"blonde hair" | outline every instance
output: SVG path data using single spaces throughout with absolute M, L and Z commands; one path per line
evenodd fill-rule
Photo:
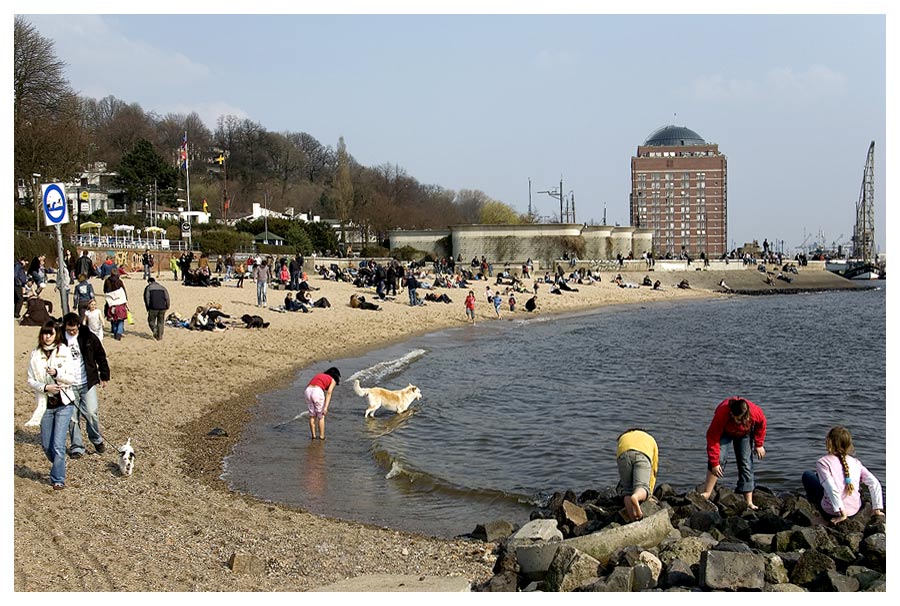
M 843 468 L 846 494 L 852 494 L 855 488 L 850 477 L 850 473 L 846 458 L 848 455 L 852 455 L 855 451 L 852 441 L 851 433 L 845 428 L 841 426 L 834 426 L 828 433 L 826 437 L 826 448 L 829 453 L 838 457 Z

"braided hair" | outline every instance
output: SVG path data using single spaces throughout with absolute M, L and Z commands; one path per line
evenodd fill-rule
M 843 468 L 844 475 L 845 493 L 849 495 L 855 490 L 850 473 L 846 457 L 853 454 L 855 451 L 852 441 L 851 433 L 845 428 L 841 426 L 834 426 L 828 433 L 826 439 L 826 448 L 829 453 L 838 457 Z

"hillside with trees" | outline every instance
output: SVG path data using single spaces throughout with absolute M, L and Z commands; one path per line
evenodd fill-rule
M 14 166 L 16 183 L 30 184 L 34 173 L 42 174 L 42 181 L 72 181 L 94 162 L 106 162 L 109 171 L 115 171 L 129 206 L 129 221 L 142 226 L 144 205 L 154 194 L 159 205 L 175 207 L 186 177 L 181 165 L 181 148 L 186 132 L 192 206 L 196 210 L 205 198 L 214 223 L 226 215 L 231 218 L 249 214 L 253 202 L 264 203 L 276 213 L 290 207 L 297 214 L 306 212 L 356 226 L 357 231 L 384 240 L 388 230 L 442 228 L 452 224 L 531 222 L 530 218 L 477 190 L 452 191 L 435 184 L 423 184 L 395 162 L 366 167 L 356 162 L 341 137 L 334 149 L 307 132 L 271 132 L 259 121 L 222 114 L 211 131 L 196 113 L 161 115 L 110 95 L 98 100 L 79 95 L 65 76 L 65 64 L 55 55 L 53 41 L 43 37 L 24 17 L 16 16 L 14 40 Z M 30 192 L 27 204 L 16 208 L 16 227 L 30 230 L 37 224 Z M 231 229 L 218 224 L 209 229 Z

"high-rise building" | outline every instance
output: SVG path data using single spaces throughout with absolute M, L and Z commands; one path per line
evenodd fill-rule
M 717 144 L 708 143 L 694 131 L 686 127 L 670 125 L 657 129 L 638 147 L 636 156 L 632 157 L 630 208 L 631 224 L 636 227 L 653 229 L 654 254 L 659 258 L 669 253 L 676 257 L 684 252 L 692 258 L 698 258 L 703 251 L 709 258 L 720 257 L 727 252 L 727 158 L 719 150 Z

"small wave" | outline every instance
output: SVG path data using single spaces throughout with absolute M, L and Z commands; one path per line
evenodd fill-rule
M 348 382 L 359 379 L 362 382 L 377 382 L 389 377 L 398 375 L 410 365 L 417 360 L 421 358 L 426 354 L 426 350 L 422 349 L 415 349 L 397 359 L 379 362 L 369 367 L 356 372 L 347 379 Z
M 385 479 L 391 479 L 399 475 L 403 472 L 403 468 L 398 461 L 393 461 L 390 471 L 385 475 Z

